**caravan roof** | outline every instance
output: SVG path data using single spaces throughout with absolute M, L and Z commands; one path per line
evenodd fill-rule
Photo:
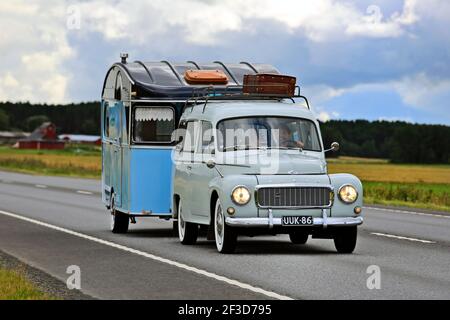
M 268 64 L 252 63 L 247 62 L 233 63 L 224 63 L 219 61 L 215 61 L 211 63 L 198 63 L 193 61 L 189 61 L 181 63 L 176 62 L 172 63 L 168 61 L 152 62 L 147 62 L 137 61 L 128 63 L 124 58 L 121 63 L 115 63 L 108 72 L 106 79 L 111 70 L 116 67 L 122 70 L 126 75 L 134 86 L 137 98 L 175 98 L 184 99 L 189 98 L 198 93 L 200 89 L 208 86 L 208 84 L 190 84 L 185 79 L 185 72 L 189 70 L 218 70 L 222 72 L 227 76 L 228 80 L 227 85 L 215 85 L 215 92 L 225 91 L 230 92 L 242 92 L 242 87 L 244 75 L 251 74 L 264 73 L 279 74 L 279 71 L 274 67 Z

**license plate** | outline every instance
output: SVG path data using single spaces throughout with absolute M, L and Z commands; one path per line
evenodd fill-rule
M 282 220 L 282 225 L 285 226 L 296 226 L 309 225 L 313 225 L 313 217 L 309 216 L 283 216 L 281 220 Z

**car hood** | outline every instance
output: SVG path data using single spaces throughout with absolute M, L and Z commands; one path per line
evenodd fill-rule
M 269 153 L 265 152 L 255 153 L 234 153 L 233 158 L 229 157 L 217 161 L 219 169 L 223 170 L 225 174 L 244 174 L 267 175 L 315 175 L 326 174 L 326 162 L 322 159 L 296 151 L 292 151 L 286 152 L 282 151 Z
M 309 185 L 330 185 L 330 181 L 327 174 L 322 174 L 306 175 L 256 175 L 257 180 L 259 185 L 281 185 L 285 184 L 288 185 L 292 184 Z

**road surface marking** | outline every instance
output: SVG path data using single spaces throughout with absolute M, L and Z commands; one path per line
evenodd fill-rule
M 269 291 L 232 279 L 210 272 L 175 261 L 165 258 L 157 256 L 153 254 L 135 249 L 96 237 L 91 236 L 71 230 L 37 220 L 29 218 L 13 213 L 0 210 L 0 214 L 45 227 L 81 238 L 105 245 L 111 247 L 147 258 L 170 265 L 202 275 L 216 280 L 248 290 L 255 293 L 264 295 L 271 298 L 282 300 L 294 300 L 293 298 Z
M 434 241 L 426 240 L 413 238 L 389 234 L 379 233 L 372 232 L 371 234 L 384 237 L 393 238 L 403 240 L 407 240 L 417 242 L 433 244 L 431 243 L 437 243 Z
M 92 195 L 94 193 L 87 191 L 79 190 L 75 191 L 80 194 L 88 195 Z
M 429 216 L 445 218 L 450 218 L 450 216 L 437 214 L 427 213 L 410 211 L 394 209 L 383 208 L 373 207 L 367 207 L 367 206 L 363 208 L 374 210 L 394 212 L 411 214 L 414 215 Z
M 45 189 L 48 187 L 45 185 L 39 184 L 35 184 L 35 187 Z

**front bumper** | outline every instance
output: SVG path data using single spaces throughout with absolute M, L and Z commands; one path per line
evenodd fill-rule
M 269 217 L 265 218 L 240 218 L 226 217 L 226 224 L 232 227 L 266 227 L 271 228 L 274 226 L 282 226 L 281 218 L 272 216 L 271 210 L 269 210 Z M 325 228 L 328 226 L 355 226 L 359 225 L 363 223 L 363 217 L 328 217 L 324 209 L 322 217 L 313 217 L 313 226 L 321 226 Z

